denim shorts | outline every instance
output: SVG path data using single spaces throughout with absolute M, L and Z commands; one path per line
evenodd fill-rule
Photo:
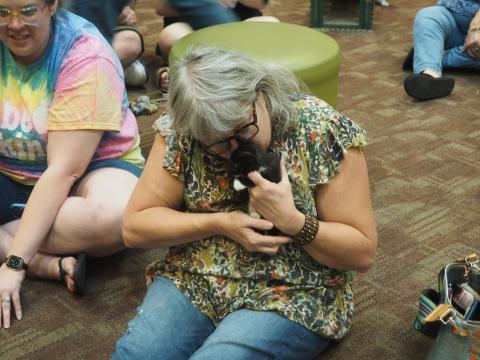
M 6 175 L 0 173 L 0 225 L 14 220 L 18 217 L 11 210 L 11 205 L 16 203 L 25 205 L 33 189 L 33 185 L 24 185 L 13 180 Z M 77 182 L 81 181 L 86 175 L 95 170 L 108 167 L 122 169 L 127 171 L 138 177 L 141 175 L 142 169 L 128 161 L 116 159 L 107 159 L 91 163 L 86 169 L 82 177 Z

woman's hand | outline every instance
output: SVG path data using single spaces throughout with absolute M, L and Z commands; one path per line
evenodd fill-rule
M 468 53 L 471 57 L 478 59 L 480 59 L 480 30 L 476 30 L 472 31 L 468 31 L 465 41 L 464 46 L 464 51 Z
M 137 23 L 137 20 L 135 12 L 130 6 L 125 6 L 122 10 L 122 11 L 117 20 L 120 25 L 133 25 Z
M 249 188 L 250 202 L 250 206 L 265 218 L 273 223 L 275 227 L 285 234 L 296 235 L 301 229 L 304 223 L 305 219 L 304 215 L 295 207 L 291 186 L 285 166 L 284 159 L 281 159 L 281 181 L 277 184 L 264 179 L 258 171 L 247 174 L 256 186 Z
M 263 235 L 254 230 L 269 230 L 273 228 L 273 224 L 268 220 L 254 218 L 240 211 L 237 211 L 229 213 L 225 213 L 225 221 L 221 222 L 219 233 L 233 240 L 241 245 L 249 252 L 256 252 L 265 253 L 271 255 L 275 255 L 278 251 L 280 247 L 290 242 L 290 238 L 286 236 L 275 236 Z
M 9 269 L 4 263 L 0 268 L 0 299 L 1 303 L 0 314 L 0 329 L 1 327 L 3 318 L 3 328 L 10 328 L 10 319 L 12 304 L 15 310 L 16 316 L 19 321 L 22 317 L 22 312 L 20 300 L 20 291 L 22 282 L 25 276 L 25 271 L 16 271 Z

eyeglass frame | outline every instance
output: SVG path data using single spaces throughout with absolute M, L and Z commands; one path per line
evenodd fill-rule
M 256 136 L 259 132 L 258 121 L 255 102 L 252 103 L 253 115 L 252 113 L 253 120 L 241 127 L 236 130 L 233 135 L 223 140 L 221 140 L 209 145 L 204 145 L 205 151 L 212 155 L 221 155 L 225 153 L 230 150 L 231 146 L 231 140 L 236 140 L 240 139 L 243 141 L 247 141 L 251 139 Z M 239 133 L 244 129 L 253 125 L 256 129 L 255 133 L 247 138 L 242 138 Z M 228 145 L 226 149 L 222 151 L 218 152 L 213 151 L 210 149 L 214 146 L 225 143 Z
M 38 13 L 45 11 L 43 10 L 48 6 L 47 2 L 42 5 L 38 5 L 34 4 L 32 5 L 28 5 L 19 9 L 14 9 L 6 7 L 0 7 L 0 9 L 6 9 L 8 13 L 7 17 L 5 18 L 9 20 L 5 24 L 1 23 L 1 16 L 0 19 L 0 27 L 7 26 L 9 25 L 13 18 L 13 17 L 17 17 L 18 20 L 23 24 L 27 26 L 38 26 L 40 22 L 40 18 L 39 21 L 35 24 L 29 23 L 25 23 L 25 22 L 22 17 L 22 13 L 25 9 L 30 8 L 35 8 L 35 14 Z

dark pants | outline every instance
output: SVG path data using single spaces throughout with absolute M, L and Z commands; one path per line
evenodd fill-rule
M 126 6 L 129 0 L 70 0 L 72 11 L 78 15 L 88 20 L 94 24 L 108 41 L 111 43 L 114 32 L 114 29 L 117 25 L 119 16 L 124 6 Z
M 227 8 L 219 3 L 218 0 L 169 0 L 170 5 L 174 7 L 182 20 L 190 25 L 195 30 L 214 25 L 238 21 L 240 20 L 239 18 L 232 9 Z
M 29 197 L 32 190 L 33 190 L 33 186 L 23 185 L 19 183 L 14 181 L 5 175 L 0 173 L 0 225 L 1 225 L 14 220 L 17 218 L 11 208 L 10 208 L 12 204 L 18 203 L 22 204 L 26 203 Z

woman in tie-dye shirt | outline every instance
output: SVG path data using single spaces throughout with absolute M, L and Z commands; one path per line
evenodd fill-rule
M 139 175 L 144 162 L 139 146 L 139 135 L 135 119 L 128 107 L 121 66 L 112 49 L 91 23 L 61 8 L 58 0 L 0 0 L 0 262 L 4 262 L 0 268 L 1 326 L 10 327 L 10 310 L 14 308 L 17 319 L 22 317 L 19 294 L 28 263 L 29 275 L 65 280 L 70 290 L 77 293 L 83 293 L 84 257 L 60 257 L 51 254 L 67 254 L 86 253 L 93 256 L 103 256 L 122 250 L 121 227 L 122 214 Z M 20 220 L 15 220 L 12 208 L 13 203 L 27 203 Z

